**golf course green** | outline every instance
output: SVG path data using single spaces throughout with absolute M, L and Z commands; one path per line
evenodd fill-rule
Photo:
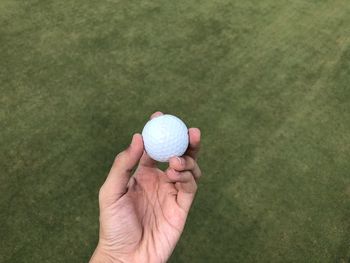
M 184 232 L 171 258 L 170 263 L 191 262 L 267 262 L 350 262 L 350 2 L 346 0 L 199 0 L 175 1 L 145 0 L 60 1 L 46 0 L 0 0 L 0 262 L 88 262 L 98 241 L 99 218 L 98 193 L 116 154 L 127 147 L 134 133 L 140 132 L 151 114 L 160 111 L 178 116 L 190 127 L 200 127 L 202 134 L 202 146 L 199 161 L 203 174 Z

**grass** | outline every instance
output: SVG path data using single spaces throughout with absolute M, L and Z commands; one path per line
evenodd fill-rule
M 204 175 L 184 233 L 170 261 L 171 262 L 350 262 L 350 254 L 350 6 L 347 0 L 319 0 L 185 1 L 83 1 L 1 0 L 0 8 L 0 262 L 87 262 L 94 248 L 98 234 L 98 213 L 97 194 L 115 155 L 127 145 L 133 133 L 141 130 L 150 113 L 159 110 L 180 116 L 191 126 L 201 127 L 203 136 L 203 144 L 200 162 Z

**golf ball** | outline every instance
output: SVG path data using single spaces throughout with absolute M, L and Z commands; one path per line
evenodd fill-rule
M 188 146 L 189 142 L 188 129 L 185 124 L 182 120 L 175 116 L 166 114 L 155 118 L 147 122 L 143 129 L 142 133 L 145 149 L 149 156 L 153 159 L 160 162 L 166 162 L 172 157 L 178 156 L 182 156 L 185 152 Z

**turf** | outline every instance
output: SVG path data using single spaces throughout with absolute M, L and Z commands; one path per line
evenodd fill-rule
M 200 162 L 204 175 L 184 233 L 170 261 L 171 262 L 350 262 L 350 6 L 348 0 L 250 0 L 154 1 L 112 0 L 104 1 L 0 0 L 0 262 L 87 262 L 94 248 L 98 234 L 98 212 L 97 193 L 115 155 L 129 143 L 132 133 L 140 131 L 149 115 L 158 110 L 178 115 L 191 126 L 200 127 L 204 136 Z

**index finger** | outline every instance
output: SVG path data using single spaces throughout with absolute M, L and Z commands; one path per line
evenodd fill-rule
M 189 146 L 185 154 L 195 159 L 197 158 L 200 147 L 201 132 L 200 131 L 198 128 L 190 128 L 189 131 Z

